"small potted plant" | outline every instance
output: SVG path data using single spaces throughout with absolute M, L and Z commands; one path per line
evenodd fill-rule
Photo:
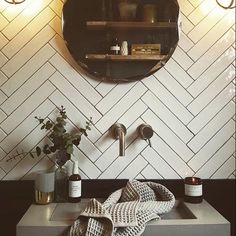
M 66 123 L 67 117 L 65 108 L 62 105 L 59 109 L 59 115 L 56 119 L 55 123 L 49 120 L 45 121 L 46 120 L 38 117 L 34 117 L 39 121 L 42 130 L 49 132 L 48 137 L 52 144 L 45 144 L 42 148 L 38 146 L 36 148 L 36 153 L 38 157 L 42 152 L 47 155 L 55 153 L 56 157 L 55 162 L 58 168 L 55 173 L 55 202 L 63 202 L 67 201 L 67 177 L 68 179 L 66 168 L 64 168 L 64 164 L 71 159 L 71 155 L 73 154 L 74 146 L 79 146 L 81 139 L 83 135 L 87 136 L 87 130 L 91 130 L 92 119 L 86 122 L 85 128 L 81 128 L 76 132 L 66 132 Z
M 41 130 L 45 130 L 48 134 L 47 135 L 50 141 L 50 144 L 45 144 L 43 147 L 37 146 L 35 151 L 30 153 L 31 157 L 35 159 L 35 154 L 39 156 L 43 153 L 50 156 L 50 154 L 55 154 L 55 163 L 57 168 L 55 172 L 55 202 L 63 202 L 67 201 L 67 171 L 64 166 L 67 161 L 70 160 L 74 150 L 74 146 L 79 146 L 81 139 L 83 135 L 88 136 L 86 131 L 91 130 L 92 118 L 86 122 L 85 128 L 80 128 L 74 132 L 68 132 L 66 129 L 66 123 L 67 117 L 66 110 L 62 105 L 59 109 L 59 114 L 56 118 L 55 122 L 48 119 L 43 118 L 35 117 L 38 121 L 40 125 Z M 17 155 L 10 157 L 7 161 L 14 159 L 19 156 L 25 153 L 17 153 Z

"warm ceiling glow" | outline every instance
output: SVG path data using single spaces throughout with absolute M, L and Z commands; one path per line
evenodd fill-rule
M 235 8 L 235 0 L 216 0 L 217 4 L 223 8 L 226 9 L 231 9 Z
M 207 1 L 203 1 L 201 5 L 200 3 L 200 6 L 199 6 L 202 12 L 207 14 L 208 13 L 216 7 L 216 1 L 214 0 L 205 0 Z
M 233 6 L 233 10 L 229 10 L 225 8 L 221 7 L 217 4 L 217 0 L 204 0 L 199 6 L 200 9 L 203 14 L 209 14 L 210 12 L 211 17 L 216 17 L 225 15 L 224 16 L 224 18 L 227 18 L 230 22 L 234 22 L 235 20 L 235 9 Z M 228 2 L 228 4 L 232 1 L 230 0 L 218 0 L 218 1 L 227 5 Z M 235 0 L 234 0 L 234 4 L 235 4 Z M 228 14 L 225 14 L 226 13 Z
M 4 0 L 7 2 L 11 4 L 19 4 L 25 1 L 26 0 Z
M 234 22 L 235 24 L 235 10 L 232 10 L 230 11 L 229 12 L 225 17 L 227 18 L 227 20 L 233 23 Z
M 33 1 L 23 12 L 24 15 L 26 16 L 30 16 L 35 15 L 38 11 L 40 7 L 41 9 L 42 3 L 43 0 L 36 0 L 38 1 Z
M 40 13 L 38 12 L 42 9 L 43 1 L 45 0 L 23 0 L 25 1 L 21 3 L 23 4 L 14 4 L 8 5 L 7 10 L 8 14 L 14 14 L 18 12 L 18 13 L 22 13 L 20 14 L 27 17 L 35 16 L 33 15 Z M 3 2 L 8 1 L 12 1 L 10 0 L 6 0 Z M 18 1 L 20 0 L 16 0 L 14 1 Z

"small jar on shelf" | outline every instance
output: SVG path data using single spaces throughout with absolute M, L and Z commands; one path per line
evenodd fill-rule
M 118 55 L 120 52 L 120 46 L 119 45 L 118 40 L 116 37 L 112 42 L 110 47 L 110 51 L 112 55 Z

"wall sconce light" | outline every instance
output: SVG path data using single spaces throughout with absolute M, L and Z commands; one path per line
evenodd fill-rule
M 236 7 L 235 2 L 235 0 L 216 0 L 217 4 L 221 7 L 225 9 L 232 9 Z
M 19 4 L 25 1 L 26 0 L 4 0 L 8 3 L 13 4 Z

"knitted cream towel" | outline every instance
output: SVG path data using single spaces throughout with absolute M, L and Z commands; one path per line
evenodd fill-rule
M 70 232 L 70 236 L 138 236 L 142 234 L 145 229 L 145 226 L 148 221 L 159 218 L 159 214 L 165 213 L 171 210 L 175 202 L 175 196 L 165 187 L 157 183 L 149 182 L 140 182 L 136 180 L 133 180 L 128 182 L 126 187 L 118 190 L 111 194 L 103 204 L 94 199 L 90 200 L 88 205 L 71 227 Z

